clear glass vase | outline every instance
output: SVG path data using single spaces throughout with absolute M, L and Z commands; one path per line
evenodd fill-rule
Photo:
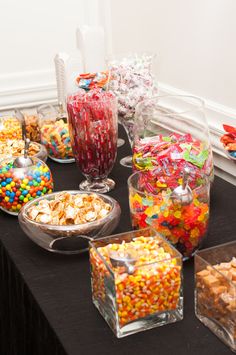
M 213 169 L 213 159 L 208 127 L 205 115 L 204 103 L 201 99 L 191 96 L 180 96 L 167 95 L 165 96 L 158 96 L 145 100 L 136 106 L 136 110 L 134 127 L 133 164 L 134 171 L 139 170 L 149 171 L 151 175 L 162 173 L 168 177 L 173 175 L 177 178 L 185 168 L 189 169 L 191 173 L 196 175 L 202 173 L 209 177 L 213 181 L 214 174 Z
M 183 256 L 185 260 L 191 257 L 201 245 L 203 240 L 206 236 L 207 232 L 209 216 L 209 179 L 204 175 L 196 176 L 190 174 L 188 183 L 191 193 L 191 199 L 189 199 L 188 191 L 177 199 L 176 192 L 183 182 L 183 177 L 182 172 L 177 179 L 175 176 L 168 177 L 164 175 L 157 175 L 151 179 L 146 172 L 140 171 L 132 174 L 128 179 L 129 195 L 129 201 L 131 217 L 131 222 L 134 229 L 140 229 L 149 226 L 154 228 L 168 239 L 173 245 Z
M 67 109 L 69 117 L 69 125 L 73 151 L 77 165 L 86 178 L 79 186 L 83 190 L 99 192 L 108 192 L 115 186 L 115 182 L 107 177 L 111 171 L 115 162 L 117 151 L 117 138 L 118 132 L 117 109 L 117 101 L 113 93 L 106 91 L 98 91 L 97 89 L 87 92 L 83 91 L 79 91 L 74 95 L 68 97 Z
M 132 231 L 103 238 L 98 239 L 90 242 L 90 259 L 92 292 L 93 302 L 117 337 L 119 338 L 133 334 L 142 331 L 172 323 L 183 319 L 182 265 L 182 258 L 180 253 L 174 248 L 159 234 L 151 228 L 147 228 L 139 231 Z
M 38 111 L 40 128 L 41 136 L 41 142 L 46 148 L 48 152 L 48 156 L 54 161 L 61 163 L 72 163 L 75 161 L 72 150 L 67 119 L 66 117 L 60 117 L 60 114 L 57 109 L 50 105 L 42 105 L 36 110 Z
M 109 89 L 114 92 L 118 100 L 118 113 L 119 121 L 124 127 L 128 137 L 129 142 L 132 148 L 133 142 L 133 131 L 135 108 L 139 102 L 146 98 L 157 94 L 157 85 L 151 71 L 153 62 L 155 55 L 148 53 L 132 53 L 128 54 L 122 54 L 108 59 L 108 66 L 110 73 L 110 79 L 108 85 Z M 126 167 L 132 167 L 132 156 L 128 156 L 121 159 L 120 164 Z

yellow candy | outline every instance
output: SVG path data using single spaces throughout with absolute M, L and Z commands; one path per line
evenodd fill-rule
M 181 211 L 177 211 L 174 213 L 174 217 L 177 218 L 181 218 Z

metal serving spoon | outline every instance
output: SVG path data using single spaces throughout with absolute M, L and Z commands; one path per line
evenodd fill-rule
M 13 163 L 13 167 L 16 168 L 24 168 L 29 167 L 33 165 L 34 165 L 33 159 L 28 156 L 28 151 L 30 143 L 30 139 L 26 138 L 25 140 L 24 155 L 16 158 Z
M 175 202 L 181 203 L 183 205 L 188 205 L 192 203 L 193 199 L 193 195 L 192 190 L 188 184 L 189 177 L 190 173 L 190 169 L 189 168 L 185 168 L 184 170 L 183 177 L 183 183 L 173 190 L 171 194 L 171 199 Z
M 117 253 L 115 252 L 111 252 L 109 258 L 110 256 L 110 259 L 112 266 L 116 267 L 121 266 L 125 267 L 126 270 L 128 274 L 133 274 L 135 269 L 134 264 L 136 263 L 137 259 L 131 256 L 132 255 L 128 253 L 123 256 L 121 256 Z

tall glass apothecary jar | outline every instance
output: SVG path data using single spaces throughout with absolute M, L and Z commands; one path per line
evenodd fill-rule
M 212 182 L 214 177 L 212 152 L 207 121 L 205 115 L 204 101 L 194 96 L 172 95 L 157 96 L 143 101 L 137 105 L 136 110 L 134 126 L 133 167 L 134 171 L 140 170 L 149 171 L 151 174 L 162 173 L 168 176 L 180 176 L 183 169 L 188 168 L 191 174 L 196 176 L 201 173 L 205 174 Z

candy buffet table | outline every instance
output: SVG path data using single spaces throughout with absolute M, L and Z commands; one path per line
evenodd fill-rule
M 232 354 L 230 350 L 224 345 L 206 328 L 195 318 L 193 304 L 194 296 L 193 260 L 184 263 L 184 293 L 185 297 L 184 308 L 185 317 L 183 321 L 144 332 L 121 339 L 116 339 L 112 332 L 91 302 L 90 280 L 88 254 L 69 256 L 52 254 L 41 249 L 30 241 L 21 230 L 16 218 L 0 212 L 0 355 L 62 355 L 94 354 L 109 355 L 124 354 L 149 355 L 156 354 L 163 355 L 167 354 L 216 355 Z M 236 209 L 236 187 L 216 177 L 212 191 L 211 202 L 211 216 L 208 237 L 204 245 L 208 247 L 235 239 L 236 223 L 235 213 Z M 115 232 L 119 233 L 131 229 L 129 218 L 128 195 L 126 182 L 131 170 L 121 167 L 118 162 L 121 158 L 129 153 L 128 144 L 118 149 L 118 157 L 116 165 L 111 175 L 118 184 L 111 195 L 120 202 L 122 209 L 121 222 Z M 82 178 L 78 173 L 75 164 L 62 165 L 49 162 L 54 177 L 56 190 L 69 189 L 76 189 Z

